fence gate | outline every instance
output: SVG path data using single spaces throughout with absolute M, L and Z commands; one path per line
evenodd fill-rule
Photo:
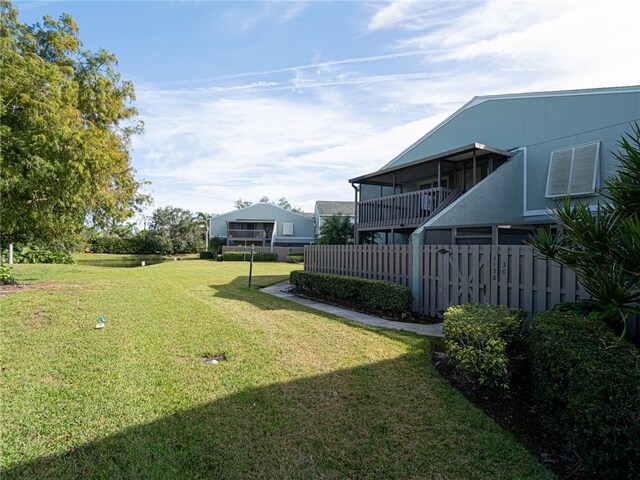
M 587 294 L 579 283 L 574 270 L 561 267 L 557 264 L 535 256 L 531 248 L 524 246 L 478 246 L 439 245 L 435 246 L 423 246 L 419 265 L 420 291 L 416 292 L 421 300 L 419 310 L 424 313 L 434 315 L 452 305 L 471 303 L 486 303 L 521 308 L 533 312 L 546 310 L 561 302 L 586 298 Z

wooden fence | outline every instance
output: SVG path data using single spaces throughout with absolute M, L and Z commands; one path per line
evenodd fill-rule
M 387 280 L 410 287 L 414 297 L 414 310 L 433 316 L 453 305 L 469 303 L 486 303 L 521 308 L 532 313 L 547 310 L 562 302 L 573 302 L 588 297 L 575 272 L 556 263 L 536 257 L 531 248 L 526 246 L 478 245 L 473 246 L 451 245 L 377 245 L 369 246 L 360 245 L 356 246 L 305 246 L 305 271 L 353 276 L 370 279 Z M 637 336 L 640 332 L 640 316 L 636 315 L 628 321 L 630 336 Z
M 282 247 L 258 246 L 254 246 L 254 252 L 269 253 L 278 253 L 278 261 L 283 262 L 285 261 L 287 255 L 294 254 L 303 254 L 305 250 L 304 247 Z M 223 253 L 231 251 L 250 252 L 251 250 L 251 246 L 243 247 L 245 246 L 223 246 L 222 251 Z
M 411 287 L 412 250 L 409 245 L 359 245 L 355 246 L 305 246 L 305 270 L 314 272 L 354 276 L 367 279 L 386 280 Z
M 546 311 L 559 303 L 587 298 L 588 295 L 580 283 L 574 271 L 547 260 L 536 257 L 530 247 L 522 246 L 475 246 L 440 245 L 436 246 L 422 246 L 418 266 L 419 292 L 415 292 L 420 300 L 419 310 L 432 316 L 452 305 L 471 303 L 486 303 L 521 308 L 530 312 Z
M 411 245 L 377 245 L 373 246 L 305 246 L 305 270 L 316 272 L 355 276 L 362 278 L 388 280 L 412 288 L 417 310 L 425 314 L 434 315 L 452 305 L 471 303 L 489 303 L 521 308 L 531 312 L 546 310 L 561 302 L 578 300 L 587 296 L 574 271 L 535 256 L 532 250 L 525 246 L 494 246 L 427 245 L 419 247 L 419 257 L 414 263 Z

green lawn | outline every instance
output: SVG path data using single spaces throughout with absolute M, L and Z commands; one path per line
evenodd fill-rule
M 19 281 L 46 283 L 49 288 L 0 296 L 2 399 L 0 414 L 3 478 L 230 478 L 358 478 L 508 479 L 553 477 L 524 448 L 441 379 L 429 361 L 429 341 L 419 336 L 364 327 L 284 301 L 246 287 L 248 264 L 235 262 L 183 261 L 130 269 L 105 268 L 73 265 L 21 265 L 13 267 Z M 294 265 L 263 263 L 254 265 L 254 285 L 267 285 L 286 278 Z M 201 355 L 225 353 L 229 361 L 215 365 L 202 364 Z M 100 314 L 108 320 L 105 330 L 94 330 Z

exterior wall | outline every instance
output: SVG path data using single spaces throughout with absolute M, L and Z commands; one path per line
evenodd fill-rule
M 484 179 L 428 222 L 425 226 L 426 229 L 459 226 L 468 226 L 518 223 L 522 222 L 523 155 L 519 154 L 501 166 L 492 174 Z
M 227 237 L 227 222 L 262 223 L 260 222 L 275 223 L 274 236 L 274 244 L 279 245 L 299 245 L 310 244 L 314 238 L 314 219 L 286 210 L 274 205 L 265 203 L 258 203 L 245 208 L 226 213 L 212 218 L 210 222 L 210 236 Z M 283 235 L 283 228 L 285 223 L 293 223 L 293 235 Z
M 386 166 L 396 166 L 463 145 L 475 142 L 506 150 L 526 148 L 525 166 L 523 172 L 526 176 L 526 190 L 522 213 L 527 216 L 543 215 L 543 211 L 554 207 L 554 200 L 544 198 L 551 150 L 599 141 L 600 145 L 599 171 L 600 183 L 615 172 L 617 163 L 611 152 L 617 150 L 617 142 L 625 132 L 629 132 L 631 123 L 640 121 L 640 86 L 602 91 L 570 92 L 545 96 L 516 96 L 504 98 L 476 99 Z M 596 203 L 598 195 L 581 199 L 590 203 Z
M 640 118 L 640 87 L 629 88 L 568 92 L 556 94 L 500 96 L 495 98 L 479 98 L 474 100 L 389 163 L 386 167 L 399 165 L 475 142 L 506 150 L 528 145 L 532 146 L 555 139 L 562 139 L 619 124 L 628 124 Z
M 617 143 L 624 134 L 631 131 L 631 124 L 640 121 L 640 86 L 618 88 L 522 95 L 476 98 L 382 168 L 397 166 L 475 142 L 513 152 L 515 156 L 491 175 L 467 192 L 438 216 L 425 225 L 426 229 L 460 226 L 540 223 L 550 221 L 547 212 L 554 208 L 556 199 L 544 198 L 551 153 L 553 150 L 594 142 L 600 142 L 597 188 L 616 171 L 618 162 L 611 152 L 618 149 Z M 361 200 L 367 200 L 393 194 L 391 187 L 384 187 L 382 194 L 379 186 L 361 185 Z M 581 202 L 595 204 L 602 198 L 597 194 L 578 197 Z

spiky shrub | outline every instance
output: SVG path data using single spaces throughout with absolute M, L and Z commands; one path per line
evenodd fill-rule
M 619 142 L 619 151 L 613 154 L 621 162 L 617 175 L 607 181 L 601 193 L 608 201 L 599 204 L 594 214 L 586 204 L 579 202 L 572 204 L 568 198 L 558 203 L 552 216 L 560 226 L 559 233 L 555 238 L 546 230 L 538 230 L 532 237 L 530 244 L 538 253 L 575 270 L 591 298 L 575 304 L 565 304 L 570 310 L 583 312 L 591 317 L 619 324 L 622 338 L 626 333 L 626 320 L 630 314 L 639 313 L 640 291 L 640 127 L 635 123 L 631 133 L 625 134 Z
M 447 357 L 468 380 L 491 387 L 503 389 L 508 389 L 508 350 L 519 337 L 524 319 L 526 314 L 523 310 L 485 304 L 466 304 L 449 307 L 444 314 L 443 331 L 443 338 Z

